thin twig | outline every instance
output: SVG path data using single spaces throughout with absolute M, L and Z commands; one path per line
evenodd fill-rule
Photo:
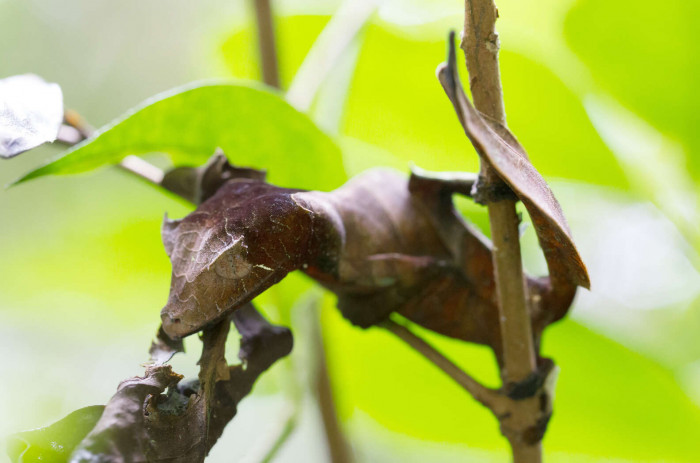
M 56 141 L 64 145 L 72 147 L 92 136 L 95 131 L 90 124 L 87 123 L 83 117 L 73 110 L 67 110 L 64 116 L 64 123 L 60 129 L 58 137 Z M 122 160 L 118 165 L 119 168 L 135 176 L 152 184 L 162 187 L 162 181 L 165 175 L 163 170 L 139 157 L 134 155 L 129 155 Z
M 469 393 L 478 401 L 499 415 L 504 409 L 501 405 L 502 399 L 498 391 L 485 387 L 475 379 L 460 368 L 431 345 L 404 326 L 388 318 L 387 320 L 378 325 L 390 331 L 422 355 L 449 376 Z
M 260 446 L 256 446 L 253 450 L 244 457 L 241 463 L 269 463 L 273 461 L 292 433 L 296 428 L 298 417 L 298 404 L 294 405 L 287 403 L 282 412 L 279 420 L 276 420 L 271 423 L 271 430 L 266 438 Z
M 505 384 L 521 381 L 536 371 L 535 356 L 530 318 L 527 306 L 518 229 L 519 221 L 515 206 L 517 201 L 506 199 L 489 203 L 488 208 L 493 244 L 493 256 L 504 352 L 504 367 L 503 377 Z M 492 0 L 465 0 L 465 20 L 462 47 L 465 51 L 471 91 L 475 106 L 478 110 L 505 125 L 505 114 L 498 62 L 499 39 L 494 26 L 499 12 Z M 541 444 L 526 445 L 521 437 L 507 432 L 507 437 L 511 445 L 515 462 L 541 462 Z M 493 185 L 502 182 L 488 165 L 482 161 L 482 180 L 487 184 Z
M 262 72 L 262 81 L 273 88 L 280 88 L 280 82 L 278 60 L 273 17 L 270 2 L 272 0 L 252 0 L 254 5 L 258 34 L 259 53 Z
M 161 185 L 165 174 L 163 170 L 135 155 L 129 155 L 120 162 L 119 166 L 120 168 L 145 180 L 156 185 Z
M 315 369 L 314 386 L 325 432 L 331 463 L 351 463 L 353 459 L 350 449 L 338 420 L 332 388 L 328 372 L 325 349 L 320 322 L 320 310 L 315 306 L 310 334 L 313 339 L 309 340 L 313 346 Z
M 55 142 L 66 146 L 71 147 L 81 142 L 85 138 L 76 128 L 71 126 L 64 123 L 60 128 Z
M 296 74 L 286 96 L 288 102 L 300 111 L 308 111 L 320 87 L 330 72 L 375 10 L 377 0 L 346 0 L 332 17 L 315 42 Z
M 498 59 L 498 53 L 500 46 L 500 41 L 494 25 L 498 17 L 498 10 L 493 0 L 465 0 L 465 22 L 461 46 L 466 56 L 467 67 L 469 72 L 469 81 L 475 108 L 505 125 L 506 120 Z
M 288 440 L 296 426 L 297 420 L 296 416 L 289 416 L 284 422 L 281 430 L 273 444 L 270 448 L 268 454 L 264 458 L 260 460 L 260 463 L 272 463 L 280 450 Z

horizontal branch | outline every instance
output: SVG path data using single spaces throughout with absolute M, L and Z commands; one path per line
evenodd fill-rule
M 162 186 L 161 183 L 165 177 L 165 173 L 163 170 L 139 157 L 134 155 L 129 155 L 120 162 L 119 167 L 124 170 L 137 176 L 147 181 L 156 185 Z
M 56 142 L 64 145 L 70 147 L 74 146 L 88 138 L 94 134 L 94 130 L 79 114 L 71 110 L 67 110 L 64 116 L 64 122 L 60 129 Z M 162 182 L 165 176 L 165 171 L 141 158 L 134 155 L 129 155 L 122 160 L 118 165 L 120 169 L 150 183 L 165 188 L 187 200 L 189 199 L 163 186 Z

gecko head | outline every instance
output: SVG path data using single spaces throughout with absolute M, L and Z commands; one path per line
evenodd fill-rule
M 198 331 L 211 323 L 222 319 L 286 276 L 288 272 L 300 267 L 308 260 L 312 229 L 312 212 L 299 205 L 293 198 L 294 191 L 251 180 L 236 180 L 222 186 L 218 192 L 185 218 L 178 220 L 165 219 L 162 229 L 162 238 L 172 265 L 172 278 L 168 302 L 161 312 L 163 328 L 171 338 L 178 339 Z

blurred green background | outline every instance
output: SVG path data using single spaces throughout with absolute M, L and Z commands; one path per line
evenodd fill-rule
M 570 317 L 546 331 L 543 350 L 561 366 L 554 415 L 544 442 L 548 461 L 695 462 L 700 454 L 700 220 L 700 151 L 698 68 L 700 2 L 633 0 L 500 0 L 499 4 L 502 76 L 509 124 L 560 200 L 592 278 L 592 292 L 580 291 Z M 139 373 L 169 289 L 170 268 L 160 241 L 160 223 L 166 210 L 172 218 L 187 214 L 186 206 L 111 167 L 80 176 L 43 178 L 0 193 L 0 446 L 9 433 L 49 424 L 79 407 L 107 402 L 120 380 Z M 253 13 L 244 1 L 123 0 L 0 0 L 0 77 L 31 71 L 63 86 L 65 103 L 99 127 L 152 94 L 201 78 L 222 77 L 259 78 Z M 374 165 L 389 165 L 406 171 L 409 160 L 428 170 L 476 170 L 477 161 L 433 73 L 443 58 L 447 30 L 461 30 L 462 4 L 459 0 L 385 0 L 332 74 L 310 113 L 340 144 L 348 176 Z M 359 462 L 508 461 L 507 446 L 492 417 L 447 378 L 385 332 L 354 329 L 340 317 L 327 296 L 321 310 L 330 372 L 340 418 Z M 301 277 L 292 277 L 258 302 L 275 320 L 291 321 L 297 335 L 297 352 L 263 378 L 211 454 L 211 462 L 247 461 L 275 425 L 304 380 L 290 371 L 304 372 L 309 348 L 304 346 L 305 304 L 295 303 L 310 284 Z M 339 5 L 326 1 L 275 0 L 282 80 L 286 87 L 315 39 Z M 328 461 L 315 403 L 303 395 L 298 426 L 276 461 Z M 497 385 L 497 373 L 488 351 L 421 332 L 456 361 L 488 384 Z M 0 182 L 6 184 L 59 150 L 49 145 L 1 165 Z M 526 266 L 533 274 L 545 269 L 531 228 L 524 234 Z M 197 340 L 188 340 L 189 353 L 173 361 L 178 372 L 196 375 Z M 484 210 L 467 206 L 469 218 L 486 229 Z M 260 166 L 273 171 L 306 162 L 292 156 L 279 165 Z

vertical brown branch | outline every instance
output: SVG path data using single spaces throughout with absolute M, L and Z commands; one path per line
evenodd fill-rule
M 258 34 L 259 53 L 262 71 L 262 80 L 266 84 L 276 88 L 280 88 L 280 83 L 274 26 L 270 2 L 272 0 L 253 0 L 255 10 Z
M 312 348 L 316 357 L 315 362 L 316 369 L 314 380 L 315 391 L 322 419 L 330 457 L 331 463 L 351 463 L 352 459 L 350 449 L 339 423 L 338 419 L 331 385 L 327 367 L 326 354 L 320 322 L 320 310 L 315 307 L 312 331 Z
M 536 371 L 535 353 L 526 296 L 518 230 L 519 221 L 513 199 L 496 199 L 488 202 L 488 208 L 493 244 L 493 255 L 504 351 L 504 364 L 503 379 L 506 384 L 521 381 Z M 505 113 L 498 61 L 499 39 L 494 26 L 499 13 L 493 0 L 465 0 L 465 20 L 462 47 L 465 51 L 471 91 L 475 106 L 478 110 L 505 125 Z M 541 462 L 541 444 L 528 445 L 515 433 L 507 432 L 502 428 L 511 445 L 515 462 Z M 492 191 L 506 187 L 486 163 L 482 162 L 480 181 Z
M 461 47 L 465 52 L 470 84 L 474 105 L 478 110 L 505 125 L 506 120 L 498 60 L 498 53 L 500 46 L 499 38 L 495 28 L 495 23 L 498 17 L 498 11 L 493 0 L 465 0 L 465 22 Z
M 536 368 L 531 322 L 526 300 L 526 292 L 523 275 L 518 226 L 519 221 L 513 200 L 503 200 L 489 205 L 488 210 L 492 233 L 493 255 L 501 321 L 500 325 L 503 342 L 504 364 L 504 382 L 519 382 L 528 377 Z

